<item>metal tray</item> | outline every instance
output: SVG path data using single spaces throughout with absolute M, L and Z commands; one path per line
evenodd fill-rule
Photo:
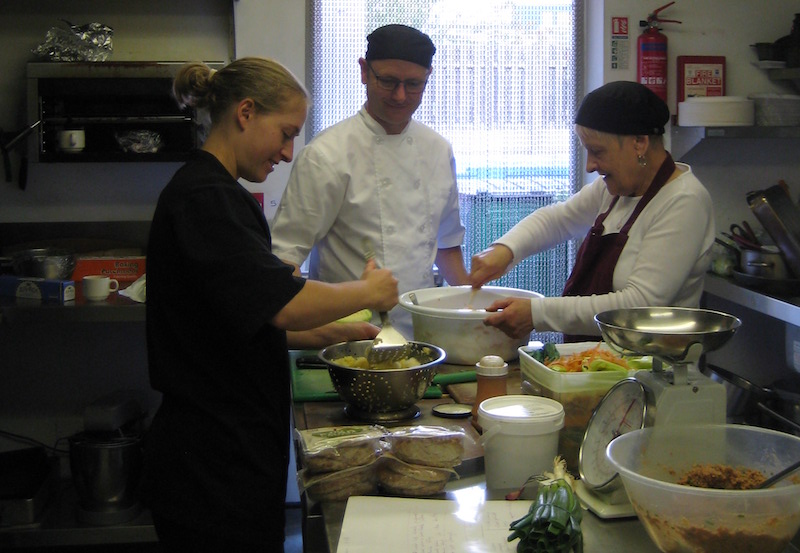
M 767 189 L 747 193 L 747 200 L 751 210 L 784 254 L 787 264 L 796 277 L 800 278 L 800 209 L 795 205 L 786 191 L 778 184 Z
M 775 279 L 763 277 L 742 272 L 734 269 L 733 274 L 734 280 L 747 287 L 760 290 L 780 296 L 788 296 L 800 294 L 800 279 Z

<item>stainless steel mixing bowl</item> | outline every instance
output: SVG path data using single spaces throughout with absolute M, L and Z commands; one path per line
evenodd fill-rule
M 737 317 L 720 312 L 702 309 L 671 307 L 644 307 L 612 310 L 598 313 L 594 318 L 606 342 L 621 352 L 642 355 L 652 355 L 672 364 L 695 361 L 700 354 L 716 350 L 727 342 L 742 324 Z
M 60 248 L 38 248 L 34 249 L 23 250 L 13 254 L 12 261 L 14 271 L 17 276 L 64 280 L 70 279 L 76 266 L 76 257 L 74 253 Z
M 409 341 L 409 356 L 417 359 L 421 365 L 408 368 L 392 369 L 359 369 L 339 364 L 335 361 L 346 356 L 365 357 L 367 348 L 373 340 L 363 340 L 335 344 L 320 351 L 319 356 L 327 365 L 332 382 L 339 395 L 348 405 L 346 409 L 349 416 L 357 419 L 380 422 L 412 418 L 420 412 L 415 404 L 423 397 L 436 371 L 436 366 L 445 359 L 445 351 L 438 346 L 416 341 Z

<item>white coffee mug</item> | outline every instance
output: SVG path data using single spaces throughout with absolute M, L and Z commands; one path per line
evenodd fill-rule
M 117 280 L 103 275 L 88 275 L 83 277 L 83 289 L 85 298 L 91 301 L 101 301 L 106 299 L 111 292 L 116 292 L 119 288 L 119 284 Z
M 58 132 L 58 142 L 60 150 L 66 152 L 81 152 L 85 147 L 85 131 L 82 129 L 69 129 Z

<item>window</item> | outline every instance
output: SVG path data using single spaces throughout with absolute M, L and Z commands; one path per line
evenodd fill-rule
M 404 23 L 430 35 L 437 49 L 425 95 L 415 117 L 443 135 L 452 143 L 456 158 L 462 219 L 466 227 L 465 258 L 468 268 L 471 255 L 483 249 L 531 211 L 570 196 L 581 183 L 580 146 L 572 131 L 572 119 L 581 83 L 583 0 L 308 0 L 311 23 L 308 79 L 314 100 L 308 126 L 311 135 L 355 113 L 366 99 L 357 61 L 366 52 L 366 36 L 376 27 L 390 23 Z M 538 291 L 548 296 L 560 295 L 574 259 L 574 245 L 565 244 L 527 259 L 495 284 Z M 551 340 L 558 337 L 540 335 L 533 338 Z

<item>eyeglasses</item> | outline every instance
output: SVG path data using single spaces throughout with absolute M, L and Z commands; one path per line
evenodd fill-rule
M 367 63 L 368 68 L 373 74 L 376 80 L 377 85 L 380 89 L 391 92 L 395 91 L 402 84 L 407 94 L 421 94 L 426 87 L 428 79 L 420 80 L 416 79 L 402 80 L 392 77 L 384 77 L 375 72 L 370 63 Z

